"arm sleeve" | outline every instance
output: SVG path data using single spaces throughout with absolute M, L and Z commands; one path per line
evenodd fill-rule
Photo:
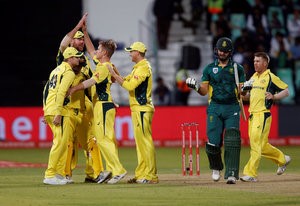
M 239 81 L 240 83 L 244 83 L 246 80 L 245 71 L 244 73 L 244 69 L 239 63 L 238 65 L 238 69 L 239 77 Z
M 201 82 L 203 83 L 207 83 L 211 80 L 210 79 L 208 72 L 208 67 L 205 67 L 201 78 Z
M 279 92 L 289 87 L 288 86 L 288 85 L 280 79 L 280 78 L 273 74 L 271 74 L 272 83 L 278 88 L 276 91 L 277 92 Z
M 129 91 L 131 91 L 138 87 L 150 74 L 148 73 L 150 72 L 145 70 L 147 69 L 141 68 L 139 70 L 135 70 L 137 71 L 130 77 L 132 78 L 128 78 L 128 75 L 124 80 L 122 87 Z
M 75 78 L 75 75 L 72 71 L 68 71 L 63 74 L 59 87 L 57 92 L 56 101 L 55 103 L 57 108 L 56 112 L 57 111 L 56 115 L 61 115 L 62 113 L 62 112 L 64 101 L 67 91 L 70 87 Z

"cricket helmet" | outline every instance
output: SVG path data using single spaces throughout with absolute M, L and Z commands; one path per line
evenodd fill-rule
M 218 40 L 216 44 L 216 49 L 217 49 L 223 52 L 232 52 L 233 50 L 233 45 L 231 39 L 230 39 L 226 37 L 223 37 L 219 39 Z

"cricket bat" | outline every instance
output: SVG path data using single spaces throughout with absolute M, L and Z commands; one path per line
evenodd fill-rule
M 239 76 L 238 75 L 237 65 L 238 64 L 234 63 L 234 69 L 235 81 L 237 86 L 239 99 L 239 104 L 241 113 L 240 113 L 243 119 L 246 120 L 247 120 L 243 104 L 242 96 L 240 94 Z

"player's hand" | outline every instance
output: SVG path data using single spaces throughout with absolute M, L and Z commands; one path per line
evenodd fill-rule
M 120 75 L 118 71 L 118 70 L 115 65 L 111 65 L 114 67 L 112 67 L 115 74 Z M 113 75 L 112 73 L 111 80 L 113 82 L 113 84 L 116 80 L 114 76 Z M 109 64 L 108 66 L 109 72 L 111 69 L 110 65 Z
M 53 124 L 56 126 L 60 126 L 62 121 L 62 116 L 60 115 L 55 115 L 53 120 Z
M 186 79 L 186 82 L 187 86 L 193 89 L 198 92 L 199 88 L 199 85 L 196 79 L 194 78 L 190 78 L 190 77 Z
M 112 66 L 108 64 L 106 65 L 108 69 L 112 76 L 115 76 L 116 74 L 116 73 L 113 67 L 110 67 Z
M 253 86 L 253 82 L 255 82 L 251 79 L 248 81 L 244 82 L 244 83 L 241 88 L 242 93 L 243 92 L 250 91 L 251 90 Z

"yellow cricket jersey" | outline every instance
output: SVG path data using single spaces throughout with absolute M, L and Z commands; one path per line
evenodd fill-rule
M 62 62 L 61 64 L 54 69 L 51 73 L 48 81 L 46 85 L 45 86 L 43 96 L 43 104 L 44 116 L 51 115 L 56 115 L 69 116 L 68 111 L 65 106 L 69 103 L 69 101 L 65 96 L 68 90 L 75 78 L 75 74 L 69 64 L 65 62 Z
M 112 102 L 112 98 L 111 94 L 110 89 L 112 83 L 111 79 L 111 75 L 106 65 L 109 64 L 112 68 L 113 66 L 111 62 L 100 63 L 94 56 L 94 59 L 93 59 L 96 65 L 96 68 L 92 77 L 96 82 L 95 87 L 97 88 L 93 97 L 93 101 L 107 101 Z
M 273 95 L 289 87 L 288 86 L 288 85 L 282 81 L 268 69 L 264 72 L 263 72 L 259 77 L 257 72 L 252 75 L 251 79 L 254 80 L 252 89 L 250 92 L 250 102 L 249 111 L 250 113 L 261 112 L 269 112 L 271 107 L 273 103 L 273 100 L 266 100 L 265 95 L 266 92 L 269 92 L 273 94 Z
M 129 91 L 129 102 L 131 110 L 132 111 L 154 111 L 154 106 L 151 98 L 152 88 L 152 70 L 149 62 L 145 59 L 143 59 L 143 60 L 134 65 L 132 72 L 129 75 L 124 78 L 124 83 L 123 81 L 122 87 Z
M 91 88 L 88 88 L 84 90 L 80 90 L 72 94 L 70 98 L 70 102 L 67 107 L 79 109 L 83 112 L 86 108 L 86 106 L 85 102 L 91 100 Z M 84 55 L 85 58 L 87 63 L 86 64 L 85 66 L 80 65 L 81 67 L 80 73 L 76 74 L 76 76 L 73 82 L 71 87 L 77 86 L 79 84 L 84 81 L 88 79 L 92 76 L 92 71 L 91 71 L 89 62 L 86 56 Z
M 91 101 L 92 91 L 94 89 L 90 88 L 88 88 L 84 90 L 80 90 L 74 93 L 70 98 L 70 102 L 68 105 L 69 108 L 73 108 L 82 110 L 82 111 L 86 109 L 85 102 L 85 101 L 89 101 L 89 100 L 85 98 L 85 94 Z M 72 83 L 71 87 L 73 87 L 90 78 L 91 78 L 93 73 L 92 72 L 89 60 L 86 55 L 82 55 L 85 59 L 85 64 L 83 65 L 79 65 L 79 67 L 81 67 L 80 73 L 76 75 L 76 76 L 73 83 Z M 56 59 L 57 64 L 60 64 L 63 60 L 63 55 L 61 51 L 59 49 Z
M 70 103 L 68 105 L 69 108 L 73 108 L 83 110 L 85 110 L 85 90 L 78 90 L 77 92 L 73 93 L 70 97 Z M 72 87 L 73 87 L 79 84 L 88 78 L 81 72 L 76 75 L 74 80 L 71 86 Z

